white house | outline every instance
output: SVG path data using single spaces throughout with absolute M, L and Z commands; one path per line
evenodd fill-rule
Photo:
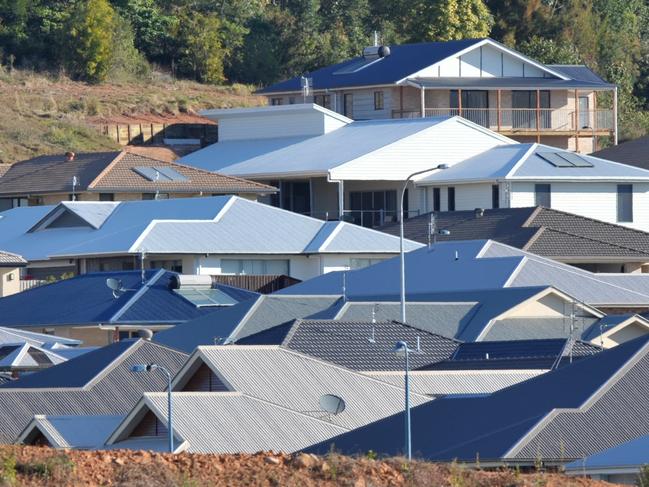
M 420 189 L 421 206 L 428 211 L 471 210 L 477 208 L 497 208 L 542 206 L 643 230 L 649 229 L 649 171 L 639 168 L 538 144 L 516 144 L 496 147 L 448 168 L 428 175 L 415 183 Z
M 360 56 L 316 70 L 308 74 L 279 82 L 257 92 L 267 97 L 270 105 L 284 105 L 307 102 L 315 102 L 355 120 L 447 116 L 459 115 L 521 142 L 536 142 L 588 154 L 598 148 L 598 140 L 603 137 L 617 141 L 617 88 L 583 65 L 545 65 L 489 38 L 411 44 L 367 47 Z M 302 90 L 306 78 L 310 86 L 307 94 Z M 606 92 L 608 99 L 599 95 Z
M 0 247 L 21 254 L 28 262 L 26 273 L 38 277 L 56 276 L 65 272 L 79 273 L 146 268 L 162 268 L 188 274 L 219 275 L 286 275 L 302 280 L 335 270 L 363 267 L 399 254 L 399 238 L 341 221 L 326 222 L 234 196 L 119 202 L 62 202 L 55 206 L 20 207 L 0 213 Z M 410 250 L 423 245 L 407 240 L 405 249 Z
M 353 121 L 328 109 L 310 103 L 245 109 L 207 110 L 201 114 L 219 122 L 219 142 L 184 157 L 182 163 L 200 168 L 272 184 L 280 189 L 280 194 L 267 197 L 265 201 L 282 208 L 324 219 L 338 219 L 342 213 L 345 219 L 367 227 L 397 220 L 400 190 L 408 176 L 413 172 L 434 168 L 441 164 L 452 165 L 497 146 L 510 144 L 514 141 L 461 117 L 437 117 L 401 120 Z M 405 204 L 406 215 L 419 214 L 419 201 L 410 184 Z

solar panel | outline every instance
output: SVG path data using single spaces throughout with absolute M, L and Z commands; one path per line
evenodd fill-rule
M 188 179 L 183 175 L 178 172 L 174 169 L 170 167 L 155 167 L 162 175 L 166 176 L 169 180 L 174 181 L 187 181 Z
M 229 295 L 218 289 L 181 288 L 174 291 L 197 307 L 220 306 L 228 306 L 237 304 L 237 301 Z
M 334 75 L 349 74 L 357 72 L 385 58 L 367 59 L 363 58 L 359 60 L 351 63 L 333 72 Z
M 571 162 L 564 158 L 558 153 L 550 152 L 540 152 L 542 153 L 537 153 L 537 155 L 552 165 L 556 167 L 576 167 Z
M 579 155 L 575 153 L 569 152 L 563 152 L 559 155 L 577 167 L 594 167 L 592 163 Z

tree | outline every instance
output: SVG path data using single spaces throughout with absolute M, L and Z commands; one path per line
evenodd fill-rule
M 68 24 L 68 56 L 67 63 L 73 75 L 90 82 L 97 83 L 105 80 L 111 64 L 113 41 L 113 35 L 115 24 L 115 12 L 107 0 L 88 0 L 79 3 L 71 14 Z
M 518 49 L 523 53 L 535 60 L 545 64 L 577 64 L 581 63 L 581 58 L 579 53 L 575 46 L 560 40 L 548 39 L 539 36 L 535 36 L 528 40 L 518 45 Z
M 222 45 L 221 34 L 221 22 L 216 14 L 199 14 L 188 12 L 178 17 L 177 30 L 173 33 L 177 44 L 176 51 L 176 57 L 178 73 L 190 77 L 202 82 L 216 84 L 220 83 L 225 80 L 223 63 L 226 52 Z
M 150 67 L 145 57 L 135 47 L 133 30 L 130 23 L 125 19 L 119 15 L 115 15 L 113 39 L 110 66 L 108 74 L 108 78 L 112 81 L 126 81 L 142 79 L 147 77 L 150 73 Z
M 417 27 L 421 32 L 421 40 L 428 40 L 445 41 L 469 38 L 477 38 L 489 36 L 493 22 L 493 18 L 485 3 L 481 0 L 437 0 L 432 2 L 424 1 L 418 8 L 421 14 L 417 19 Z

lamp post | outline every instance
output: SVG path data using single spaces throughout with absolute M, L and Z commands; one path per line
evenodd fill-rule
M 167 413 L 168 422 L 167 426 L 168 432 L 168 447 L 170 453 L 174 453 L 173 429 L 172 426 L 172 376 L 168 369 L 155 363 L 149 364 L 136 364 L 131 367 L 131 371 L 136 373 L 149 372 L 156 370 L 160 370 L 166 374 L 168 381 L 168 409 Z
M 404 241 L 404 202 L 405 194 L 408 184 L 412 178 L 418 175 L 438 169 L 445 169 L 449 166 L 445 164 L 439 164 L 437 166 L 427 169 L 414 172 L 407 177 L 402 188 L 400 199 L 400 286 L 401 322 L 406 324 L 405 287 L 405 264 Z
M 409 352 L 411 351 L 408 347 L 407 343 L 403 341 L 396 342 L 393 352 L 398 356 L 403 356 L 404 360 L 405 378 L 404 377 L 405 387 L 405 451 L 409 462 L 412 458 L 411 443 L 411 430 L 410 407 L 410 401 L 409 397 L 410 393 L 409 380 Z

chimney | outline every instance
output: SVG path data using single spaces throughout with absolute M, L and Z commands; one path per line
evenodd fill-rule
M 72 161 L 74 160 L 76 155 L 74 152 L 70 151 L 69 151 L 65 153 L 65 160 L 68 161 Z
M 479 218 L 483 217 L 484 213 L 484 209 L 482 208 L 475 208 L 474 212 L 475 214 L 475 218 Z

